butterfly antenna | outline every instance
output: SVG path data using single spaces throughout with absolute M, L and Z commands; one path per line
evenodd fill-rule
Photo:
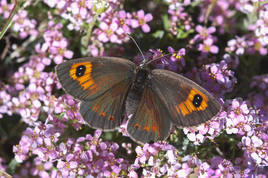
M 144 58 L 143 52 L 142 52 L 134 38 L 132 36 L 128 35 L 135 44 L 140 52 L 142 56 L 144 63 L 146 61 L 145 56 Z
M 147 61 L 145 64 L 148 64 L 159 59 L 167 56 L 172 55 L 178 52 L 179 51 L 174 51 L 173 53 L 169 53 L 156 58 L 152 60 Z

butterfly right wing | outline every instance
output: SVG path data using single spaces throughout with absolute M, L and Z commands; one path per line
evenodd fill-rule
M 171 118 L 173 124 L 180 127 L 185 127 L 196 126 L 209 120 L 216 116 L 221 110 L 221 106 L 219 102 L 206 90 L 191 80 L 176 73 L 166 70 L 158 69 L 152 70 L 151 76 L 152 88 L 155 94 L 159 96 L 164 102 L 164 106 L 168 108 L 169 113 L 172 117 Z

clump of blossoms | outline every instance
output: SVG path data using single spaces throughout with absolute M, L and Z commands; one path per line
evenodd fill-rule
M 159 177 L 164 176 L 173 177 L 180 176 L 184 177 L 189 176 L 194 173 L 194 168 L 196 168 L 196 164 L 201 161 L 193 157 L 189 157 L 181 158 L 178 154 L 178 152 L 175 147 L 165 143 L 156 143 L 152 144 L 146 144 L 142 147 L 139 146 L 135 148 L 137 154 L 137 158 L 135 160 L 134 164 L 131 165 L 131 169 L 128 175 L 130 177 L 138 177 L 137 169 L 142 168 L 142 177 Z
M 186 2 L 182 3 L 177 0 L 165 0 L 168 4 L 169 5 L 168 10 L 168 14 L 171 16 L 169 20 L 170 25 L 169 30 L 171 33 L 179 38 L 184 38 L 187 36 L 180 36 L 183 34 L 189 34 L 193 32 L 193 28 L 194 24 L 193 24 L 191 16 L 186 12 L 185 11 L 184 7 L 190 4 Z M 183 32 L 185 33 L 182 33 Z
M 250 83 L 250 88 L 254 89 L 254 88 L 258 89 L 254 92 L 250 93 L 249 101 L 253 104 L 252 105 L 259 109 L 260 115 L 260 121 L 267 126 L 268 126 L 268 104 L 267 106 L 268 100 L 268 75 L 266 74 L 262 75 L 253 77 L 251 84 Z
M 202 27 L 201 25 L 197 25 L 195 28 L 196 32 L 198 32 L 199 33 L 195 35 L 191 41 L 190 39 L 190 43 L 192 47 L 193 48 L 197 48 L 197 50 L 201 52 L 201 55 L 197 58 L 198 60 L 198 64 L 206 64 L 209 59 L 208 54 L 210 53 L 217 54 L 219 51 L 219 47 L 214 44 L 217 40 L 217 39 L 214 34 L 213 36 L 212 34 L 215 33 L 216 29 L 213 25 L 213 27 Z
M 254 5 L 249 2 L 245 3 L 239 1 L 238 6 L 239 8 L 242 12 L 251 14 L 251 16 L 258 16 L 257 20 L 253 20 L 248 22 L 246 28 L 248 28 L 250 33 L 246 35 L 242 36 L 236 36 L 235 38 L 228 41 L 228 46 L 226 49 L 227 52 L 234 52 L 238 55 L 243 55 L 244 53 L 255 54 L 253 53 L 258 53 L 264 56 L 267 54 L 268 40 L 268 33 L 267 31 L 268 27 L 267 23 L 268 19 L 268 6 L 267 4 L 263 4 L 260 8 L 256 9 L 255 9 Z
M 124 159 L 116 157 L 116 153 L 119 147 L 116 143 L 103 142 L 100 138 L 101 133 L 98 129 L 92 137 L 89 133 L 84 137 L 80 137 L 76 139 L 72 138 L 69 138 L 65 141 L 60 141 L 59 137 L 61 134 L 56 126 L 50 124 L 42 125 L 33 129 L 28 128 L 24 134 L 19 144 L 13 148 L 16 154 L 15 161 L 21 162 L 27 159 L 29 155 L 35 155 L 37 156 L 31 166 L 31 170 L 28 172 L 21 171 L 20 175 L 16 176 L 28 176 L 33 175 L 43 177 L 73 177 L 86 175 L 96 177 L 103 177 L 118 176 L 123 172 L 127 170 L 128 164 Z
M 98 11 L 103 11 L 98 18 L 99 23 L 99 28 L 94 29 L 92 33 L 92 38 L 96 37 L 100 42 L 105 43 L 109 42 L 116 43 L 120 43 L 125 42 L 129 40 L 128 35 L 136 29 L 136 28 L 141 27 L 142 31 L 146 33 L 150 32 L 150 26 L 146 23 L 152 21 L 153 17 L 150 13 L 146 14 L 143 10 L 131 13 L 124 10 L 120 10 L 120 1 L 110 1 L 104 2 L 96 0 L 97 1 L 81 0 L 76 0 L 71 3 L 59 1 L 58 3 L 48 1 L 44 1 L 51 7 L 55 7 L 59 9 L 58 13 L 64 18 L 70 21 L 70 23 L 67 27 L 71 30 L 81 30 L 85 24 L 91 24 L 94 20 L 94 15 L 98 15 Z
M 217 156 L 205 162 L 203 162 L 195 156 L 188 155 L 183 157 L 180 156 L 177 149 L 169 144 L 163 143 L 156 143 L 152 144 L 146 144 L 142 147 L 138 146 L 136 149 L 137 157 L 134 163 L 130 166 L 130 170 L 128 176 L 134 178 L 141 176 L 142 177 L 159 177 L 163 176 L 172 177 L 230 177 L 250 176 L 255 175 L 249 170 L 245 169 L 238 163 L 237 165 L 226 159 Z M 142 168 L 141 175 L 137 174 L 137 170 Z M 264 176 L 263 174 L 259 173 L 259 176 Z
M 73 56 L 73 52 L 67 49 L 68 45 L 69 45 L 67 39 L 65 38 L 60 30 L 64 27 L 63 26 L 62 24 L 56 24 L 52 21 L 49 21 L 48 26 L 45 32 L 44 33 L 44 37 L 45 43 L 41 45 L 43 49 L 41 50 L 43 53 L 47 51 L 50 55 L 49 56 L 50 59 L 53 59 L 56 64 L 62 63 L 64 58 L 64 57 L 68 59 L 72 58 Z M 46 59 L 47 64 L 50 64 L 49 60 L 46 57 L 45 61 Z
M 37 32 L 38 33 L 36 29 L 36 21 L 34 19 L 30 19 L 29 20 L 27 11 L 23 10 L 16 14 L 13 19 L 14 21 L 13 29 L 14 31 L 19 33 L 19 37 L 22 39 L 27 38 L 25 37 L 30 36 L 32 37 L 37 36 Z

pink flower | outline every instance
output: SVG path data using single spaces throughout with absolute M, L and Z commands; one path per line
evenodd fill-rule
M 36 25 L 36 21 L 32 19 L 32 20 L 28 18 L 28 14 L 26 10 L 24 10 L 17 14 L 15 15 L 13 19 L 15 23 L 14 22 L 13 29 L 14 31 L 19 32 L 19 35 L 21 39 L 23 39 L 27 37 L 29 35 L 35 36 L 37 35 L 37 31 L 35 27 Z
M 208 38 L 213 33 L 217 30 L 216 29 L 214 26 L 208 28 L 204 27 L 200 26 L 202 25 L 197 25 L 196 28 L 196 30 L 199 34 L 195 36 L 195 38 L 199 38 L 204 39 Z
M 1 0 L 0 3 L 0 14 L 3 14 L 5 19 L 7 19 L 8 18 L 10 14 L 12 9 L 13 9 L 14 4 L 9 4 L 8 5 L 7 0 Z
M 98 35 L 98 40 L 99 40 L 105 43 L 106 42 L 110 41 L 116 43 L 116 42 L 120 42 L 120 41 L 117 36 L 116 34 L 115 34 L 118 29 L 118 24 L 114 22 L 113 22 L 109 24 L 105 23 L 106 22 L 101 22 L 100 25 L 100 30 L 101 30 Z
M 127 11 L 122 10 L 118 12 L 118 16 L 119 18 L 117 23 L 118 23 L 121 28 L 123 28 L 124 32 L 126 33 L 130 33 L 131 31 L 130 27 L 129 26 L 131 23 L 131 16 L 132 18 L 131 14 L 126 12 Z
M 152 20 L 153 18 L 153 16 L 149 13 L 145 15 L 143 10 L 139 10 L 137 13 L 136 18 L 138 19 L 132 19 L 131 22 L 131 26 L 134 28 L 138 28 L 140 25 L 142 29 L 145 33 L 148 33 L 150 30 L 150 28 L 148 24 L 146 23 Z
M 199 45 L 198 50 L 201 51 L 206 52 L 206 53 L 210 52 L 215 54 L 218 53 L 219 50 L 217 46 L 215 45 L 213 45 L 213 40 L 210 38 L 208 38 L 204 40 L 204 43 Z
M 54 46 L 50 47 L 50 53 L 54 55 L 54 57 L 53 58 L 55 63 L 58 64 L 63 62 L 63 57 L 68 58 L 68 59 L 72 58 L 73 54 L 73 52 L 69 50 L 67 50 L 68 43 L 67 40 L 63 39 L 59 40 L 61 41 L 53 41 L 52 45 Z

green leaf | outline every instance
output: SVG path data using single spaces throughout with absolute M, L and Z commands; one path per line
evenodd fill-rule
M 162 17 L 163 25 L 165 30 L 168 31 L 169 31 L 170 27 L 170 23 L 168 17 L 167 13 L 166 15 L 165 13 Z
M 159 38 L 162 39 L 164 35 L 165 32 L 162 30 L 157 30 L 155 33 L 154 32 L 152 36 L 155 38 Z

